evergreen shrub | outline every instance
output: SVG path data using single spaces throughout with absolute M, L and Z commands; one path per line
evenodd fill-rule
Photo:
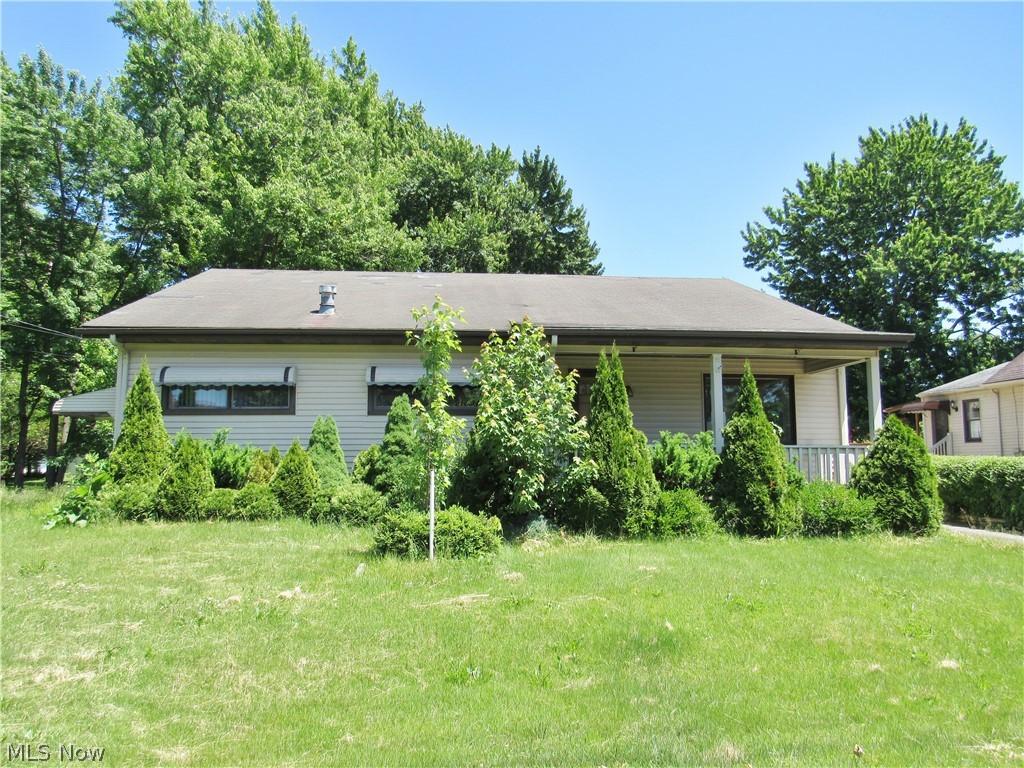
M 683 433 L 674 433 L 662 431 L 657 442 L 650 446 L 653 472 L 661 488 L 666 491 L 682 489 L 691 489 L 704 498 L 710 498 L 714 489 L 715 474 L 721 460 L 715 450 L 712 433 L 704 432 L 689 436 Z
M 298 441 L 294 441 L 278 467 L 269 486 L 286 514 L 302 517 L 312 517 L 315 512 L 319 486 L 318 476 L 309 457 Z
M 345 522 L 352 525 L 365 526 L 375 525 L 382 519 L 389 507 L 387 498 L 368 485 L 355 481 L 337 488 L 331 493 L 320 522 Z
M 284 511 L 278 502 L 276 496 L 267 484 L 247 484 L 240 490 L 234 498 L 233 517 L 240 520 L 265 520 L 278 519 L 284 515 Z
M 160 480 L 157 489 L 155 510 L 158 517 L 169 520 L 196 520 L 202 517 L 202 502 L 215 486 L 210 466 L 209 452 L 203 444 L 183 430 L 176 438 L 169 465 Z
M 222 519 L 230 519 L 235 517 L 234 504 L 238 491 L 232 488 L 216 488 L 204 498 L 202 505 L 202 518 L 211 520 Z
M 818 481 L 804 484 L 798 497 L 802 515 L 804 536 L 828 536 L 839 537 L 863 535 L 881 530 L 881 522 L 876 513 L 876 505 L 873 500 L 861 498 L 852 489 L 833 483 Z
M 932 456 L 936 468 L 939 493 L 945 508 L 946 516 L 951 519 L 964 518 L 972 525 L 981 525 L 992 519 L 1002 522 L 1003 527 L 1018 531 L 1024 531 L 1024 456 L 982 457 Z
M 712 509 L 700 494 L 689 488 L 661 492 L 658 497 L 655 509 L 655 531 L 657 535 L 665 537 L 677 536 L 706 537 L 720 531 Z
M 109 458 L 109 473 L 116 482 L 139 482 L 158 479 L 167 466 L 171 451 L 171 444 L 163 421 L 161 405 L 151 375 L 148 363 L 144 358 L 137 376 L 127 396 L 119 435 Z
M 333 489 L 349 481 L 349 476 L 347 466 L 335 420 L 329 416 L 321 416 L 316 419 L 310 434 L 307 453 L 319 479 L 320 486 L 326 489 Z

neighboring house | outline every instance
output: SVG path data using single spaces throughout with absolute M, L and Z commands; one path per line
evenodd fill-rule
M 1012 360 L 919 393 L 920 402 L 901 405 L 901 411 L 921 413 L 922 432 L 933 453 L 947 455 L 1024 455 L 1024 351 Z
M 458 329 L 465 349 L 450 374 L 456 393 L 455 412 L 472 419 L 474 394 L 464 374 L 489 332 L 527 317 L 545 328 L 561 367 L 581 372 L 577 408 L 584 415 L 599 350 L 619 344 L 636 425 L 654 440 L 661 429 L 692 433 L 711 429 L 719 445 L 745 359 L 751 361 L 768 413 L 779 428 L 790 455 L 800 460 L 809 475 L 845 479 L 851 462 L 863 455 L 864 447 L 849 447 L 845 367 L 867 365 L 871 430 L 881 425 L 878 356 L 881 349 L 907 343 L 911 335 L 863 331 L 729 280 L 532 275 L 211 270 L 88 322 L 81 330 L 86 336 L 111 338 L 120 348 L 116 388 L 63 399 L 54 412 L 74 416 L 78 401 L 89 414 L 105 409 L 119 426 L 125 396 L 145 357 L 161 394 L 167 428 L 172 434 L 183 428 L 204 439 L 226 426 L 233 441 L 286 449 L 293 439 L 305 440 L 318 414 L 336 418 L 348 460 L 382 437 L 389 404 L 398 393 L 411 392 L 422 371 L 416 351 L 405 343 L 412 308 L 430 304 L 437 295 L 453 307 L 463 307 L 467 323 Z

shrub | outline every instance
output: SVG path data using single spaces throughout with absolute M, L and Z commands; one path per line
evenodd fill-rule
M 501 522 L 495 517 L 485 517 L 456 506 L 438 512 L 435 527 L 435 551 L 438 556 L 452 558 L 470 558 L 497 552 L 501 543 Z M 374 529 L 375 552 L 413 558 L 427 556 L 429 548 L 429 522 L 426 515 L 407 505 L 396 511 L 386 513 Z
M 273 445 L 268 452 L 268 455 L 275 468 L 279 466 L 281 462 L 282 458 L 280 451 L 276 445 Z
M 873 499 L 877 505 L 877 514 L 889 529 L 896 533 L 922 535 L 936 532 L 940 526 L 942 506 L 939 498 L 935 469 L 922 438 L 893 414 L 886 421 L 868 455 L 853 468 L 850 486 L 861 496 Z
M 120 432 L 109 458 L 109 470 L 113 480 L 134 482 L 157 479 L 165 469 L 171 452 L 171 445 L 163 420 L 160 402 L 154 386 L 147 361 L 143 360 L 141 367 L 126 400 Z
M 271 481 L 276 470 L 276 466 L 270 456 L 265 452 L 257 449 L 253 451 L 247 476 L 245 485 L 268 485 Z
M 382 469 L 382 449 L 380 444 L 374 443 L 366 449 L 358 453 L 354 461 L 352 476 L 355 480 L 376 488 Z
M 139 521 L 151 519 L 156 515 L 155 505 L 158 481 L 150 480 L 131 483 L 110 483 L 105 487 L 100 495 L 100 501 L 106 513 L 113 517 L 124 520 Z
M 634 428 L 622 367 L 617 349 L 614 344 L 610 356 L 601 351 L 590 399 L 589 438 L 586 456 L 596 464 L 595 487 L 608 502 L 608 513 L 601 527 L 594 529 L 600 533 L 624 533 L 633 537 L 653 533 L 657 483 L 653 473 L 645 436 Z
M 788 499 L 788 470 L 784 452 L 777 431 L 766 415 L 748 362 L 744 369 L 733 415 L 723 429 L 724 446 L 716 480 L 716 499 L 720 504 L 720 515 L 738 533 L 759 536 L 774 536 L 797 532 L 800 528 L 799 506 Z
M 76 468 L 71 483 L 72 487 L 64 496 L 48 517 L 44 525 L 47 529 L 62 525 L 84 526 L 99 519 L 103 515 L 104 507 L 100 499 L 101 493 L 111 480 L 107 460 L 100 459 L 96 454 L 87 454 Z
M 255 450 L 250 448 L 245 448 L 228 442 L 229 428 L 223 428 L 216 431 L 213 438 L 207 445 L 210 458 L 211 471 L 214 478 L 215 487 L 236 489 L 240 488 L 246 483 Z
M 553 512 L 552 496 L 560 475 L 582 448 L 585 436 L 574 409 L 575 373 L 561 374 L 542 329 L 526 321 L 511 324 L 506 338 L 492 332 L 474 365 L 469 379 L 479 390 L 479 402 L 471 433 L 454 479 L 452 499 L 467 506 L 497 515 L 506 522 L 521 525 L 530 517 Z
M 201 518 L 203 500 L 215 488 L 210 466 L 209 453 L 203 444 L 183 430 L 177 437 L 172 451 L 170 463 L 159 482 L 155 507 L 157 516 L 171 520 L 192 520 Z
M 314 510 L 319 482 L 311 460 L 296 440 L 283 458 L 275 473 L 270 486 L 281 506 L 287 514 L 308 518 Z
M 318 476 L 321 487 L 328 489 L 333 489 L 347 482 L 349 478 L 345 457 L 342 450 L 336 421 L 331 416 L 321 416 L 316 419 L 309 438 L 307 454 Z
M 234 504 L 238 491 L 231 488 L 216 488 L 203 499 L 201 510 L 203 519 L 230 519 L 234 517 Z
M 659 493 L 655 509 L 655 532 L 660 536 L 678 536 L 705 537 L 716 533 L 719 529 L 710 506 L 697 492 L 688 488 Z
M 704 432 L 696 434 L 691 437 L 685 434 L 662 431 L 657 442 L 650 447 L 653 472 L 663 490 L 674 490 L 688 488 L 705 498 L 709 498 L 713 492 L 715 473 L 720 462 L 720 458 L 715 450 L 712 433 Z
M 1024 532 L 1024 457 L 932 457 L 937 473 L 938 489 L 947 517 L 965 517 L 974 524 L 973 520 L 988 518 L 999 518 L 1007 528 Z
M 428 479 L 426 460 L 417 430 L 417 416 L 407 396 L 401 394 L 393 401 L 389 410 L 385 431 L 380 448 L 380 460 L 377 479 L 371 484 L 397 504 L 405 502 L 422 505 L 427 503 Z
M 798 501 L 802 514 L 804 536 L 855 536 L 880 531 L 881 523 L 877 515 L 875 502 L 870 499 L 861 498 L 850 488 L 828 482 L 818 481 L 805 484 L 798 494 Z
M 257 520 L 276 519 L 283 516 L 284 512 L 272 490 L 265 484 L 250 484 L 242 488 L 234 498 L 233 507 L 233 517 L 242 520 Z
M 320 522 L 343 522 L 363 526 L 374 525 L 382 519 L 388 508 L 387 499 L 373 488 L 361 482 L 353 482 L 337 488 L 331 493 L 324 512 L 320 518 Z

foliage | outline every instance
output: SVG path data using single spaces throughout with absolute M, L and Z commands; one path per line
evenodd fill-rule
M 798 505 L 787 503 L 788 483 L 787 463 L 778 433 L 766 416 L 749 362 L 745 364 L 733 415 L 723 429 L 724 444 L 716 484 L 716 498 L 722 505 L 723 516 L 738 533 L 759 536 L 774 536 L 797 532 L 800 526 Z
M 47 519 L 45 527 L 50 528 L 60 525 L 69 525 L 83 527 L 100 516 L 103 510 L 99 497 L 101 492 L 111 479 L 108 462 L 93 454 L 89 454 L 84 457 L 77 467 L 69 490 Z
M 316 472 L 309 457 L 298 442 L 294 441 L 278 467 L 272 480 L 270 486 L 281 506 L 287 514 L 308 518 L 314 510 L 319 482 Z
M 280 451 L 276 445 L 273 445 L 268 452 L 268 456 L 270 459 L 275 469 L 280 465 L 282 458 Z
M 211 470 L 217 488 L 240 489 L 247 481 L 256 449 L 242 447 L 227 441 L 230 428 L 223 428 L 216 431 L 212 440 L 206 444 L 210 455 Z
M 233 517 L 242 520 L 266 520 L 277 519 L 283 516 L 284 512 L 269 485 L 260 483 L 251 483 L 240 489 L 234 499 Z
M 806 164 L 806 177 L 784 193 L 782 208 L 766 207 L 767 224 L 749 224 L 744 235 L 747 267 L 767 271 L 766 281 L 787 300 L 865 329 L 913 332 L 914 338 L 907 347 L 882 352 L 884 401 L 903 403 L 938 382 L 952 380 L 1012 356 L 1024 337 L 1024 254 L 1019 247 L 1005 247 L 1024 232 L 1024 201 L 1018 183 L 1003 177 L 1003 159 L 977 137 L 976 129 L 963 120 L 952 130 L 921 115 L 888 130 L 871 129 L 859 142 L 859 156 L 853 161 L 831 159 L 826 165 Z
M 341 445 L 337 425 L 332 416 L 319 416 L 314 423 L 309 439 L 307 453 L 323 488 L 333 489 L 349 481 L 349 475 L 345 457 Z
M 501 547 L 501 522 L 495 517 L 487 517 L 475 514 L 462 507 L 454 506 L 438 512 L 436 521 L 435 542 L 437 556 L 451 558 L 470 558 L 494 553 Z M 374 529 L 374 547 L 377 554 L 413 558 L 426 556 L 428 549 L 428 520 L 426 515 L 407 505 L 386 514 Z
M 554 494 L 561 477 L 585 444 L 585 433 L 574 412 L 575 371 L 562 375 L 541 328 L 525 320 L 521 323 L 512 323 L 505 338 L 494 332 L 483 346 L 470 374 L 470 381 L 479 391 L 478 407 L 464 455 L 458 467 L 453 496 L 457 501 L 517 525 L 538 514 L 555 515 Z
M 170 441 L 163 421 L 160 401 L 155 388 L 147 361 L 144 359 L 126 400 L 120 432 L 109 460 L 110 472 L 116 482 L 138 482 L 157 478 L 166 468 L 171 451 Z
M 105 513 L 116 519 L 132 521 L 141 521 L 153 519 L 156 515 L 156 507 L 158 480 L 145 480 L 133 482 L 108 483 L 100 494 L 99 501 Z
M 382 446 L 378 443 L 374 443 L 356 455 L 353 465 L 352 477 L 355 481 L 364 483 L 372 487 L 376 487 L 382 474 Z
M 951 518 L 964 517 L 973 524 L 988 518 L 1001 519 L 1005 526 L 1014 530 L 1024 532 L 1024 456 L 1010 457 L 944 457 L 932 456 L 936 468 L 939 494 L 944 505 L 946 515 Z
M 881 528 L 881 524 L 876 512 L 876 505 L 873 500 L 859 497 L 852 489 L 837 484 L 821 481 L 806 483 L 800 490 L 798 498 L 803 520 L 803 534 L 809 536 L 854 536 L 878 532 Z
M 894 415 L 890 415 L 865 458 L 854 466 L 850 486 L 861 496 L 876 501 L 878 517 L 895 533 L 920 535 L 936 533 L 941 523 L 942 507 L 938 492 L 936 473 L 923 439 Z
M 203 500 L 201 506 L 201 519 L 229 519 L 235 516 L 235 501 L 239 491 L 233 488 L 223 487 L 212 490 Z
M 658 496 L 655 508 L 655 521 L 654 532 L 659 536 L 665 537 L 676 536 L 703 537 L 709 536 L 719 531 L 712 509 L 700 494 L 688 487 L 669 491 L 662 491 Z
M 245 485 L 269 485 L 276 470 L 276 466 L 273 460 L 268 453 L 258 449 L 254 449 L 251 455 L 248 473 L 245 481 Z
M 208 451 L 201 441 L 194 438 L 184 430 L 176 437 L 169 464 L 159 481 L 155 509 L 158 517 L 169 520 L 195 520 L 201 518 L 203 500 L 215 488 Z
M 422 396 L 413 403 L 418 416 L 418 435 L 422 446 L 427 469 L 434 471 L 437 498 L 444 498 L 450 483 L 452 467 L 458 451 L 457 440 L 462 431 L 462 422 L 448 412 L 447 407 L 453 396 L 453 389 L 448 380 L 453 355 L 463 349 L 455 331 L 455 322 L 464 322 L 462 310 L 452 309 L 437 296 L 431 307 L 422 307 L 411 312 L 418 329 L 407 333 L 407 343 L 415 345 L 420 352 L 425 373 L 417 385 L 417 392 Z
M 389 507 L 387 499 L 370 486 L 360 482 L 352 482 L 336 488 L 332 491 L 320 522 L 346 522 L 353 525 L 370 526 L 382 519 Z
M 622 533 L 632 536 L 643 536 L 654 532 L 654 506 L 658 489 L 645 436 L 634 428 L 623 371 L 617 348 L 613 345 L 610 356 L 601 351 L 590 398 L 589 437 L 586 455 L 598 467 L 593 486 L 608 503 L 608 515 L 597 531 L 603 533 Z
M 710 498 L 713 492 L 715 475 L 720 459 L 714 447 L 713 435 L 708 431 L 689 436 L 683 433 L 675 433 L 661 431 L 657 442 L 650 446 L 652 468 L 661 488 L 665 490 L 691 489 L 704 498 Z
M 423 452 L 424 447 L 419 437 L 417 415 L 405 394 L 395 398 L 390 407 L 383 437 L 376 481 L 373 485 L 395 503 L 407 502 L 416 505 L 424 505 L 427 501 L 428 481 Z

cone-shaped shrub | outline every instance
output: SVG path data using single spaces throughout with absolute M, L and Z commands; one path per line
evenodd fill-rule
M 942 507 L 938 492 L 936 470 L 922 438 L 895 416 L 889 416 L 868 455 L 854 467 L 850 485 L 861 497 L 873 499 L 876 503 L 876 514 L 894 533 L 931 534 L 938 530 L 942 517 Z
M 174 520 L 196 520 L 202 517 L 202 506 L 206 497 L 214 488 L 214 481 L 211 469 L 209 453 L 202 442 L 190 436 L 184 429 L 176 438 L 169 463 L 157 487 L 155 507 L 159 518 Z
M 406 502 L 414 504 L 425 504 L 427 497 L 427 472 L 424 454 L 417 433 L 417 416 L 407 396 L 403 394 L 395 398 L 390 407 L 381 448 L 379 476 L 373 486 L 397 503 Z
M 345 457 L 342 450 L 336 421 L 331 416 L 319 416 L 313 426 L 308 443 L 308 455 L 318 476 L 321 486 L 328 489 L 333 489 L 347 482 L 349 478 Z
M 120 433 L 108 460 L 109 471 L 115 481 L 140 482 L 157 479 L 166 467 L 171 445 L 163 420 L 160 401 L 153 383 L 148 364 L 144 359 L 134 383 L 127 396 Z
M 317 474 L 307 453 L 296 440 L 286 453 L 276 471 L 270 486 L 279 503 L 287 514 L 303 517 L 310 516 L 313 511 L 319 485 Z
M 622 366 L 617 349 L 614 345 L 610 355 L 600 354 L 590 400 L 588 457 L 598 465 L 594 485 L 608 503 L 608 513 L 605 519 L 612 529 L 598 532 L 627 534 L 633 536 L 650 535 L 654 529 L 654 506 L 658 490 L 644 433 L 634 428 Z
M 796 532 L 800 528 L 799 506 L 787 499 L 788 479 L 785 455 L 777 431 L 766 416 L 753 374 L 747 362 L 742 377 L 734 413 L 723 429 L 724 443 L 717 479 L 717 501 L 727 511 L 728 524 L 739 533 L 758 536 L 773 536 Z
M 268 452 L 268 455 L 272 462 L 275 468 L 279 466 L 281 462 L 282 457 L 280 451 L 276 445 L 273 445 Z
M 267 453 L 261 450 L 254 450 L 246 479 L 246 485 L 266 485 L 270 483 L 276 470 L 276 467 L 273 461 Z

